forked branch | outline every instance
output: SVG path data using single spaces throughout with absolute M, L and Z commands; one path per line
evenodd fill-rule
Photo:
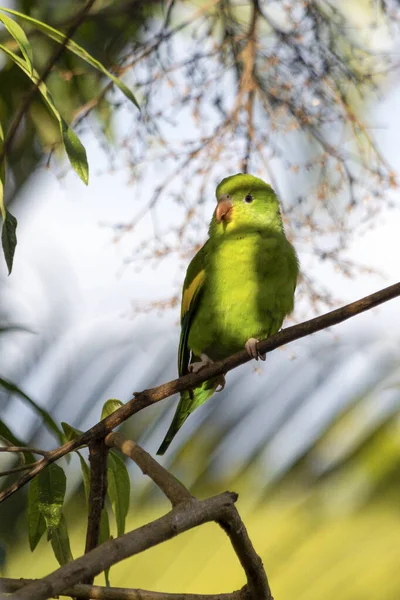
M 43 600 L 61 594 L 65 590 L 85 579 L 92 578 L 120 561 L 142 552 L 206 522 L 227 520 L 235 531 L 234 535 L 243 538 L 247 535 L 244 525 L 241 521 L 235 523 L 230 513 L 237 498 L 237 494 L 226 492 L 204 500 L 192 500 L 178 505 L 165 515 L 152 522 L 115 539 L 110 540 L 79 558 L 63 566 L 44 578 L 29 584 L 10 596 L 0 596 L 1 600 Z M 264 578 L 260 574 L 257 580 L 253 575 L 249 585 L 250 589 Z M 270 594 L 249 597 L 271 600 Z M 254 568 L 263 568 L 260 558 Z M 246 574 L 250 570 L 246 565 Z M 248 561 L 252 560 L 250 555 Z

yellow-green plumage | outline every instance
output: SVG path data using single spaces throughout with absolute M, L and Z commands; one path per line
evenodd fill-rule
M 208 240 L 189 265 L 184 284 L 182 300 L 181 323 L 182 327 L 178 361 L 179 375 L 188 373 L 190 363 L 196 362 L 203 353 L 213 360 L 220 360 L 243 348 L 249 338 L 263 339 L 279 330 L 286 315 L 292 311 L 298 271 L 298 263 L 295 251 L 284 234 L 277 196 L 270 186 L 252 175 L 238 174 L 223 180 L 216 189 L 217 201 L 231 204 L 231 210 L 218 223 L 217 208 L 210 224 Z M 192 394 L 183 391 L 174 419 L 157 454 L 163 454 L 177 432 L 191 412 L 206 401 L 214 393 L 219 380 L 211 380 L 194 389 Z

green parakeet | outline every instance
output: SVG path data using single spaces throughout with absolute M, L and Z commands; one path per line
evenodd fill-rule
M 189 265 L 184 283 L 181 308 L 181 333 L 178 356 L 179 375 L 196 372 L 212 361 L 223 359 L 245 347 L 251 357 L 266 359 L 257 352 L 256 342 L 277 332 L 281 327 L 284 317 L 292 311 L 294 303 L 294 294 L 299 270 L 296 252 L 284 234 L 278 198 L 271 187 L 259 178 L 246 174 L 236 174 L 222 180 L 216 189 L 217 205 L 209 227 L 209 239 L 194 257 Z M 212 395 L 221 382 L 221 376 L 205 382 L 192 390 L 183 392 L 171 425 L 157 453 L 164 454 L 174 437 L 189 415 Z

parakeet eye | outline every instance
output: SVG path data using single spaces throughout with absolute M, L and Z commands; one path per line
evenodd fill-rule
M 254 200 L 253 199 L 252 195 L 249 194 L 248 193 L 244 199 L 244 202 L 249 203 L 250 203 Z

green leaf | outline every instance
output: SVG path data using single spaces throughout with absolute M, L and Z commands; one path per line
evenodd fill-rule
M 61 422 L 61 426 L 64 432 L 65 441 L 71 441 L 75 439 L 80 436 L 83 432 L 73 427 L 65 422 Z
M 75 452 L 78 454 L 80 460 L 81 468 L 83 479 L 85 494 L 86 502 L 88 506 L 89 499 L 90 489 L 90 470 L 88 465 L 85 460 L 82 456 L 79 451 Z
M 110 538 L 110 530 L 109 517 L 108 512 L 106 506 L 104 506 L 101 515 L 100 527 L 99 538 L 99 545 L 109 540 Z M 104 569 L 105 582 L 106 586 L 110 588 L 110 582 L 109 578 L 110 568 Z
M 105 418 L 110 415 L 122 406 L 123 406 L 123 402 L 117 399 L 109 399 L 104 403 L 101 414 L 101 421 Z
M 61 133 L 65 149 L 69 158 L 70 163 L 83 182 L 87 185 L 89 177 L 89 170 L 86 151 L 75 132 L 66 123 L 62 118 L 61 123 Z
M 109 579 L 110 568 L 108 568 L 104 570 L 105 581 L 105 585 L 106 587 L 110 587 L 110 577 Z
M 7 220 L 6 219 L 6 211 L 4 197 L 4 193 L 6 177 L 6 157 L 4 157 L 0 166 L 0 211 L 3 221 Z M 0 124 L 0 152 L 3 150 L 4 134 L 1 123 Z
M 2 236 L 2 246 L 6 262 L 8 269 L 8 273 L 11 274 L 12 269 L 15 250 L 17 243 L 16 231 L 17 225 L 17 219 L 5 208 L 6 217 L 3 222 L 2 231 L 1 238 Z M 0 197 L 3 193 L 3 186 L 0 182 Z
M 3 222 L 4 225 L 6 218 L 6 212 L 4 198 L 4 184 L 2 179 L 0 175 L 0 212 L 2 216 Z
M 11 36 L 15 39 L 26 62 L 31 73 L 33 72 L 33 67 L 32 62 L 33 58 L 32 49 L 24 31 L 17 22 L 12 19 L 6 15 L 0 13 L 0 20 L 4 25 L 7 29 Z
M 38 508 L 46 523 L 48 531 L 48 539 L 51 539 L 52 535 L 59 525 L 62 513 L 62 509 L 66 488 L 66 477 L 62 468 L 56 464 L 52 463 L 38 474 L 33 481 L 37 481 L 38 489 L 38 495 L 37 502 Z
M 130 496 L 130 481 L 127 469 L 125 463 L 117 454 L 110 452 L 108 458 L 108 493 L 114 512 L 117 525 L 117 532 L 118 536 L 122 535 L 125 530 L 125 521 L 129 510 Z
M 2 7 L 1 10 L 19 17 L 26 22 L 28 22 L 51 38 L 61 44 L 65 44 L 66 48 L 82 59 L 93 67 L 107 76 L 122 92 L 129 100 L 139 108 L 139 105 L 135 97 L 131 91 L 119 78 L 115 76 L 104 67 L 101 62 L 97 60 L 83 48 L 77 44 L 72 40 L 68 40 L 64 34 L 56 29 L 32 17 L 11 9 L 7 9 Z
M 55 434 L 55 435 L 62 444 L 64 440 L 63 432 L 59 429 L 57 425 L 48 412 L 42 408 L 15 384 L 5 379 L 0 377 L 0 387 L 6 390 L 12 394 L 16 394 L 23 399 L 32 407 L 35 412 L 41 416 L 44 422 L 50 431 Z
M 6 218 L 6 212 L 4 196 L 4 180 L 0 173 L 0 211 L 3 221 L 3 225 L 4 225 Z M 1 171 L 1 166 L 0 169 Z
M 68 125 L 59 112 L 45 83 L 41 81 L 37 72 L 34 68 L 32 75 L 27 67 L 26 62 L 20 57 L 2 44 L 0 44 L 0 49 L 4 51 L 31 80 L 38 88 L 48 107 L 59 122 L 61 137 L 71 165 L 85 184 L 87 185 L 88 181 L 88 167 L 86 151 L 75 132 Z
M 35 549 L 41 538 L 46 530 L 46 522 L 41 511 L 39 488 L 39 483 L 38 476 L 32 480 L 29 488 L 27 509 L 28 529 L 29 543 L 31 551 Z
M 67 525 L 66 520 L 63 513 L 61 517 L 57 528 L 53 531 L 51 539 L 51 544 L 56 558 L 61 566 L 69 562 L 73 561 L 73 557 L 71 551 Z

